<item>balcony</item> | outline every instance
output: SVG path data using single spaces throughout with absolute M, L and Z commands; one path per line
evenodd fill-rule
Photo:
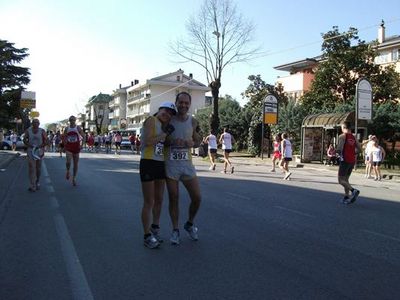
M 136 96 L 130 97 L 128 97 L 127 102 L 128 104 L 134 102 L 139 102 L 144 101 L 150 99 L 151 95 L 150 93 L 141 93 L 141 94 Z

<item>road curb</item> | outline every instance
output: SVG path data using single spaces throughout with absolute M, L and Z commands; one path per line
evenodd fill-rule
M 4 169 L 8 167 L 8 166 L 13 160 L 19 156 L 20 156 L 20 153 L 18 152 L 12 152 L 4 151 L 0 151 L 0 169 Z

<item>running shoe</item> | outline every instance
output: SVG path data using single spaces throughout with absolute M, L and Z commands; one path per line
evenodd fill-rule
M 192 240 L 197 241 L 198 239 L 198 228 L 193 224 L 194 225 L 190 225 L 186 223 L 184 226 L 184 229 L 188 232 L 189 236 Z
M 157 240 L 153 235 L 148 236 L 145 240 L 144 238 L 144 245 L 148 248 L 152 249 L 156 248 L 160 246 L 160 244 Z
M 342 199 L 342 204 L 346 204 L 346 205 L 351 203 L 350 200 L 351 199 L 347 196 L 343 196 L 345 197 Z
M 214 166 L 210 166 L 209 169 L 210 170 L 214 170 L 215 169 Z
M 360 191 L 356 189 L 353 189 L 352 192 L 350 199 L 350 203 L 354 203 L 357 199 L 358 195 L 359 195 Z
M 289 180 L 289 179 L 292 174 L 293 173 L 290 172 L 286 173 L 286 174 L 284 178 L 284 180 Z
M 162 243 L 163 241 L 164 240 L 160 237 L 159 232 L 160 231 L 159 228 L 155 228 L 151 227 L 150 230 L 150 231 L 154 237 L 155 237 L 158 242 Z
M 231 174 L 235 173 L 234 172 L 234 166 L 232 166 L 231 169 Z
M 220 172 L 223 174 L 226 174 L 226 170 L 224 170 Z
M 271 169 L 270 172 L 276 172 L 275 169 Z
M 173 230 L 170 238 L 170 241 L 172 245 L 179 245 L 180 243 L 180 234 L 178 230 Z

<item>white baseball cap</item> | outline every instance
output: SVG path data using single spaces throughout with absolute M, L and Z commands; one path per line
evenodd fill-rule
M 176 115 L 176 107 L 174 103 L 170 102 L 163 102 L 159 107 L 159 109 L 163 108 L 167 108 L 167 109 L 171 110 L 173 115 Z

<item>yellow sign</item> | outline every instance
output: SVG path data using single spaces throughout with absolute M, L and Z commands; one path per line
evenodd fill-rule
M 36 106 L 36 100 L 30 99 L 21 99 L 20 102 L 20 107 L 23 108 L 35 108 Z
M 31 118 L 38 118 L 40 114 L 39 113 L 38 111 L 31 111 L 29 114 Z
M 268 124 L 272 125 L 278 123 L 278 102 L 276 97 L 270 94 L 269 93 L 264 100 L 264 124 Z
M 264 124 L 277 124 L 277 113 L 265 113 L 264 116 Z

